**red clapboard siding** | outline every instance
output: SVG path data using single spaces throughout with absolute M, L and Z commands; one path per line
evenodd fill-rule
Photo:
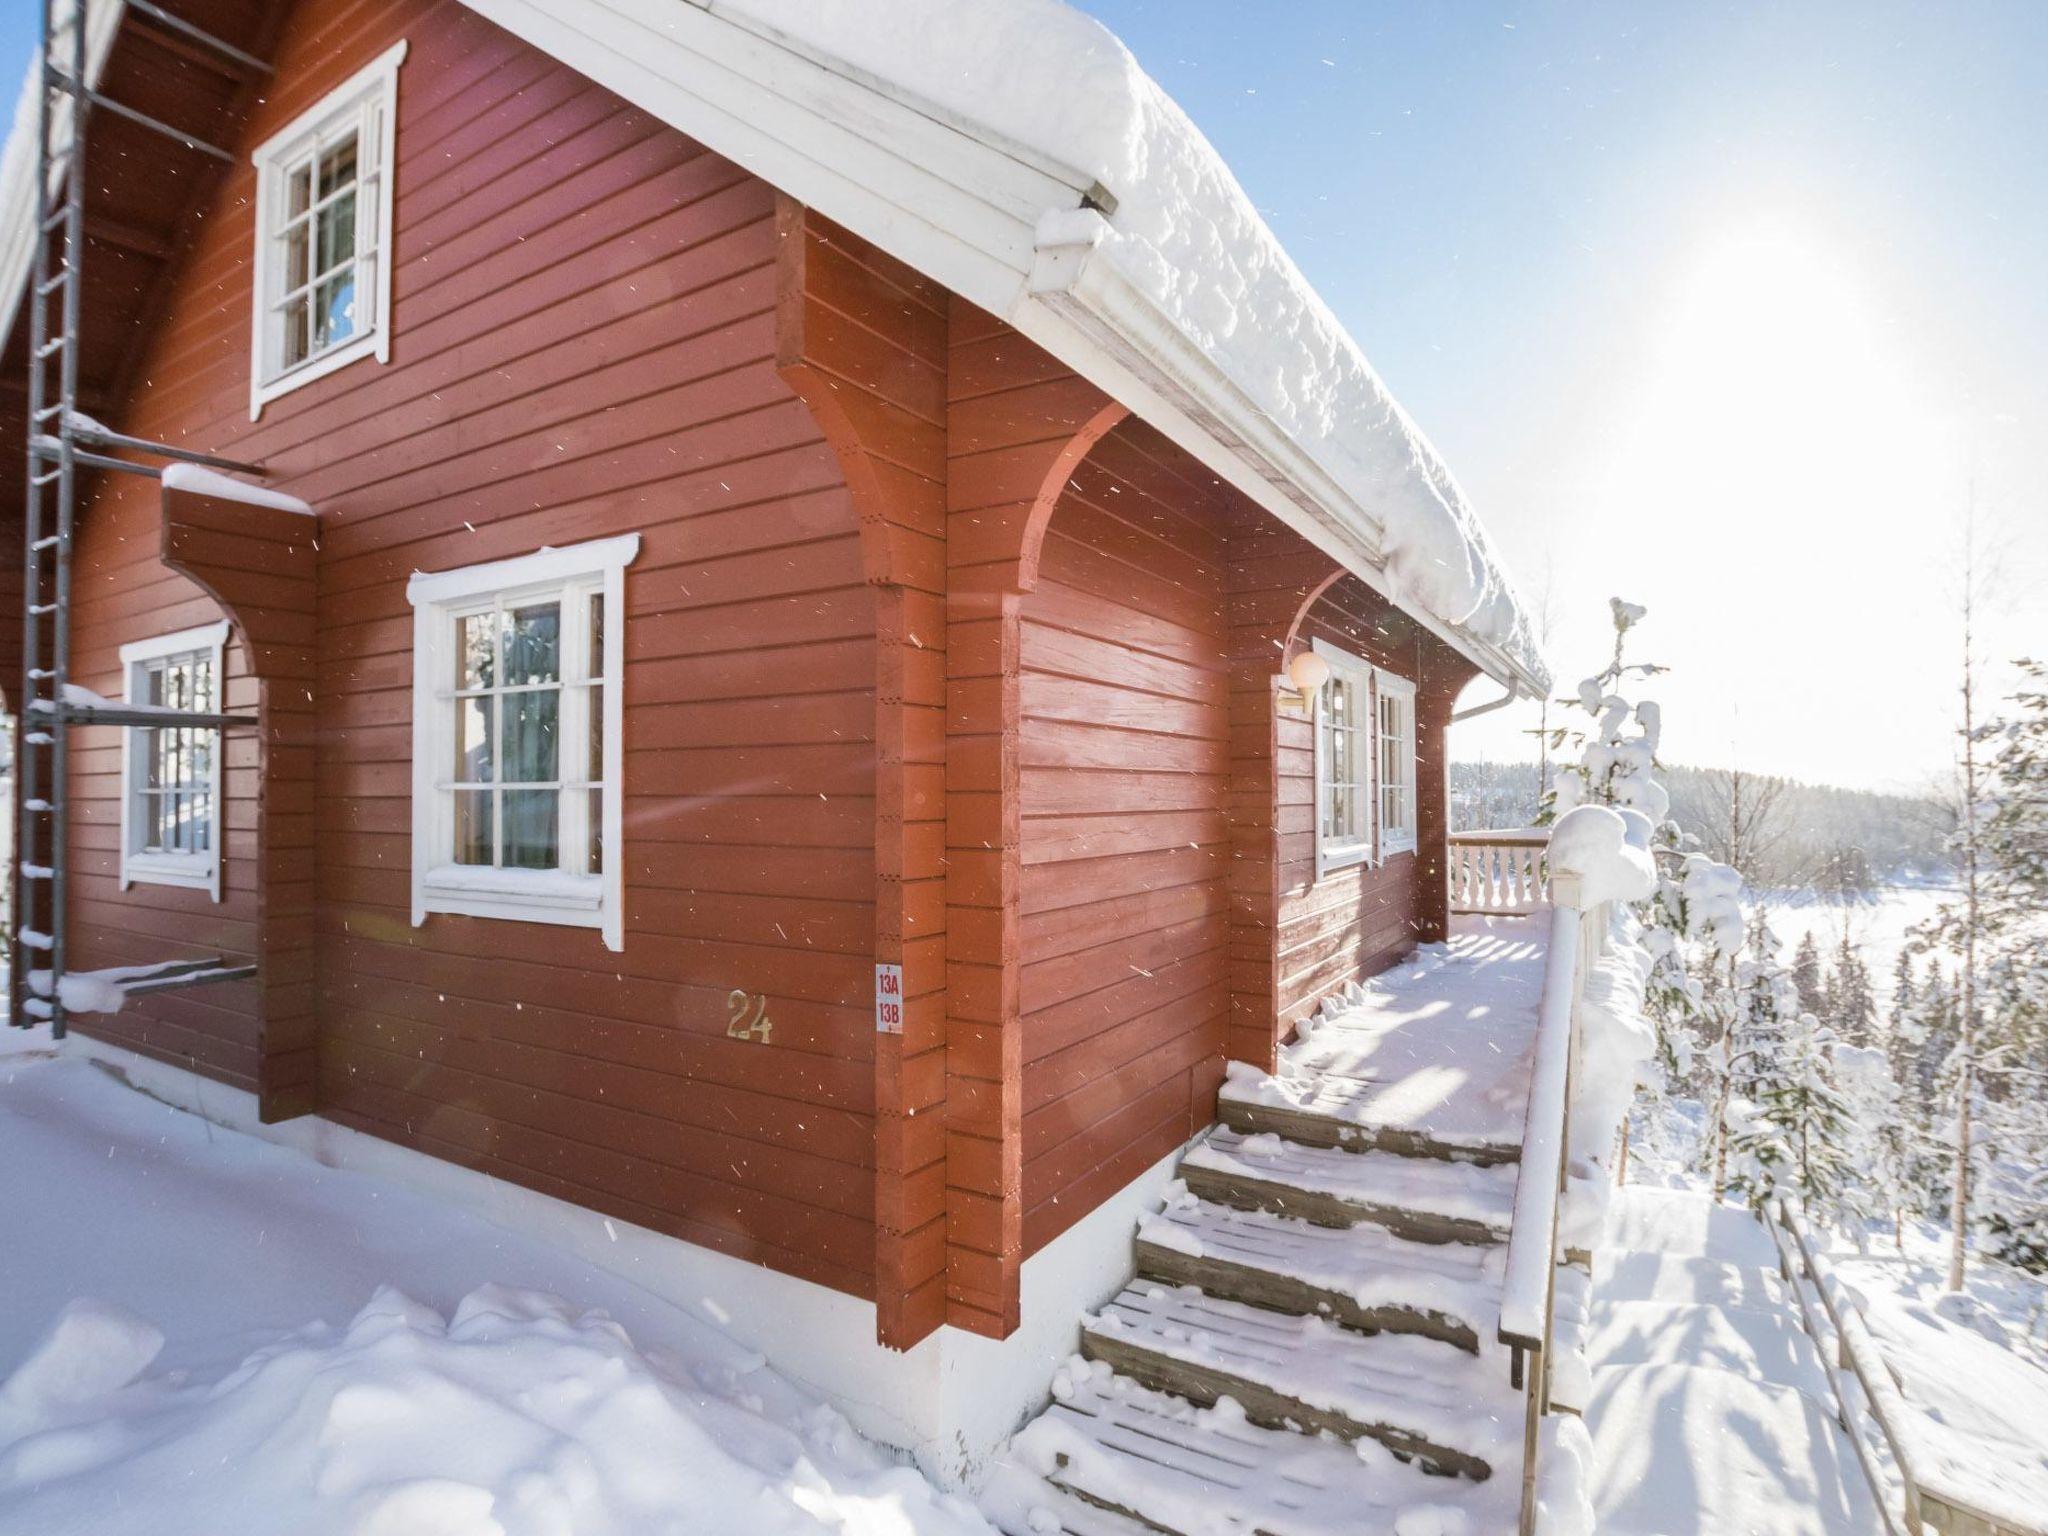
M 869 998 L 875 938 L 875 617 L 845 479 L 817 422 L 776 371 L 777 233 L 773 190 L 447 0 L 300 0 L 281 29 L 274 78 L 238 146 L 245 151 L 402 37 L 410 46 L 398 84 L 392 362 L 353 364 L 247 416 L 252 168 L 239 162 L 200 226 L 118 421 L 129 431 L 265 462 L 274 486 L 315 504 L 321 539 L 313 679 L 318 764 L 300 811 L 317 910 L 302 929 L 319 957 L 301 980 L 318 1009 L 318 1106 L 343 1123 L 860 1294 L 871 1291 L 875 1090 Z M 615 956 L 589 931 L 441 916 L 410 925 L 411 622 L 406 577 L 627 531 L 644 539 L 627 581 L 626 949 Z M 157 562 L 157 490 L 127 481 L 102 487 L 80 533 L 76 637 L 86 685 L 113 692 L 120 643 L 216 617 L 212 602 Z M 254 943 L 255 887 L 253 761 L 231 773 L 225 898 L 78 882 L 81 965 Z M 85 1028 L 252 1089 L 258 1068 L 253 987 L 166 995 Z M 113 758 L 80 754 L 78 843 L 112 868 Z M 728 991 L 765 993 L 775 1032 L 768 1046 L 726 1036 Z M 248 674 L 237 644 L 229 653 L 231 705 Z
M 1022 838 L 1023 1192 L 1026 1252 L 1035 1251 L 1205 1122 L 1229 1011 L 1229 696 L 1221 524 L 1210 503 L 1170 466 L 1177 456 L 1150 429 L 1127 423 L 1101 440 L 1074 474 L 1047 527 L 1037 586 L 1022 600 L 1020 669 Z

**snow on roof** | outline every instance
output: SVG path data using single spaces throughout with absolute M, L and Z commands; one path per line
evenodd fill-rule
M 1112 32 L 1058 0 L 908 0 L 719 0 L 716 8 L 749 18 L 1094 179 L 1114 197 L 1114 210 L 1057 209 L 1040 222 L 1040 240 L 1093 239 L 1124 276 L 1357 501 L 1383 522 L 1382 549 L 1397 595 L 1502 650 L 1535 677 L 1548 678 L 1527 614 L 1469 503 L 1441 459 L 1274 236 L 1218 153 Z

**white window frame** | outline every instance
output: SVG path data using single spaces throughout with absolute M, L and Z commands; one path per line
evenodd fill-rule
M 225 834 L 223 738 L 215 731 L 211 755 L 210 790 L 213 819 L 209 849 L 202 853 L 145 852 L 135 846 L 141 827 L 137 775 L 142 761 L 136 749 L 140 735 L 151 727 L 133 726 L 122 728 L 119 885 L 124 891 L 137 883 L 206 890 L 217 903 L 221 898 L 222 844 Z M 224 650 L 230 624 L 223 621 L 124 644 L 119 650 L 123 699 L 131 705 L 143 702 L 134 694 L 137 668 L 155 660 L 193 652 L 205 653 L 210 657 L 216 712 L 225 710 Z
M 1379 857 L 1382 862 L 1399 853 L 1414 853 L 1418 844 L 1416 683 L 1377 666 L 1374 670 L 1373 736 L 1374 740 L 1374 814 L 1378 832 Z M 1386 734 L 1384 713 L 1385 703 L 1398 703 L 1404 730 L 1397 739 L 1403 743 L 1396 760 L 1403 777 L 1398 784 L 1387 782 L 1384 770 Z M 1390 826 L 1384 805 L 1388 790 L 1398 788 L 1405 794 L 1406 826 Z
M 608 949 L 623 950 L 622 829 L 625 568 L 637 556 L 641 536 L 635 533 L 439 573 L 414 573 L 407 588 L 414 615 L 412 923 L 419 927 L 431 912 L 598 928 Z M 453 759 L 456 621 L 482 604 L 526 601 L 554 594 L 601 593 L 605 610 L 601 665 L 603 753 L 600 828 L 602 871 L 599 875 L 462 865 L 454 863 L 454 796 L 446 772 Z M 570 679 L 571 640 L 565 640 L 564 679 Z M 564 831 L 559 847 L 580 846 Z M 565 638 L 577 627 L 563 623 Z
M 1318 878 L 1335 871 L 1372 862 L 1378 799 L 1373 779 L 1378 750 L 1377 711 L 1372 684 L 1376 669 L 1368 662 L 1318 637 L 1312 640 L 1312 649 L 1328 663 L 1331 677 L 1318 689 L 1311 709 L 1315 795 L 1315 847 Z M 1331 681 L 1349 682 L 1356 690 L 1364 711 L 1362 777 L 1351 785 L 1362 803 L 1364 823 L 1357 837 L 1334 843 L 1326 837 L 1330 771 L 1325 726 L 1325 693 Z
M 409 46 L 402 40 L 258 147 L 252 154 L 257 183 L 250 383 L 252 420 L 259 419 L 265 404 L 368 355 L 389 362 L 397 74 Z M 367 322 L 357 335 L 287 368 L 282 361 L 282 334 L 274 308 L 285 292 L 283 266 L 274 232 L 285 204 L 287 169 L 324 138 L 352 124 L 358 132 L 356 269 L 358 306 Z

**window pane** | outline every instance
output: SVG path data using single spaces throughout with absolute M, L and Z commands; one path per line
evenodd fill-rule
M 291 171 L 288 176 L 287 213 L 293 216 L 303 214 L 311 205 L 310 177 L 311 169 L 310 162 Z
M 457 864 L 490 866 L 493 862 L 493 822 L 494 794 L 490 791 L 457 791 L 454 795 L 454 857 Z
M 349 337 L 355 332 L 355 273 L 350 269 L 316 287 L 313 316 L 315 350 L 323 349 Z
M 319 186 L 320 196 L 326 197 L 341 186 L 356 179 L 358 158 L 356 137 L 352 132 L 348 137 L 332 145 L 322 154 L 320 162 Z
M 495 771 L 494 700 L 488 697 L 455 700 L 456 728 L 454 778 L 462 782 L 489 782 Z
M 505 736 L 502 776 L 506 783 L 548 782 L 557 778 L 560 691 L 547 690 L 508 693 L 501 695 Z M 508 828 L 512 825 L 508 808 Z
M 301 223 L 292 227 L 285 238 L 285 271 L 284 286 L 287 292 L 301 288 L 310 280 L 311 274 L 308 263 L 310 246 L 310 228 L 306 223 Z
M 523 606 L 505 613 L 504 646 L 506 684 L 511 685 L 560 681 L 560 603 L 550 602 Z
M 310 299 L 303 296 L 290 304 L 284 313 L 283 365 L 291 366 L 303 361 L 310 355 Z
M 503 791 L 505 825 L 504 834 L 503 865 L 508 868 L 555 869 L 559 866 L 558 835 L 559 792 L 552 790 Z
M 588 676 L 594 680 L 604 676 L 604 597 L 601 592 L 592 594 L 589 601 L 590 619 L 590 632 Z
M 588 796 L 589 835 L 588 870 L 592 875 L 603 874 L 602 822 L 603 806 L 603 791 L 594 789 L 585 792 Z
M 458 621 L 457 653 L 458 669 L 457 685 L 460 690 L 492 686 L 494 681 L 493 640 L 494 615 L 488 613 L 464 617 Z
M 588 703 L 589 747 L 586 766 L 586 778 L 593 782 L 601 782 L 604 778 L 604 688 L 600 685 L 594 685 L 588 691 Z
M 355 255 L 356 233 L 356 194 L 351 190 L 321 209 L 315 219 L 318 233 L 315 271 L 324 273 L 340 265 Z

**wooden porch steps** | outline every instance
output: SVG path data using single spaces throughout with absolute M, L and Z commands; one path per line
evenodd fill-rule
M 1137 1271 L 1142 1277 L 1175 1285 L 1194 1285 L 1216 1296 L 1278 1311 L 1322 1316 L 1359 1331 L 1419 1334 L 1476 1354 L 1496 1320 L 1505 1249 L 1497 1245 L 1413 1243 L 1377 1226 L 1327 1227 L 1263 1210 L 1243 1211 L 1187 1195 L 1140 1223 L 1136 1245 Z
M 1409 1241 L 1425 1243 L 1491 1243 L 1505 1241 L 1512 1217 L 1517 1169 L 1510 1163 L 1486 1164 L 1405 1156 L 1375 1149 L 1347 1150 L 1290 1141 L 1273 1134 L 1246 1135 L 1223 1125 L 1189 1150 L 1178 1171 L 1191 1192 L 1207 1200 L 1243 1210 L 1267 1210 L 1325 1226 L 1378 1225 Z
M 1219 1124 L 1186 1150 L 1163 1208 L 1137 1225 L 1134 1280 L 1081 1324 L 1081 1352 L 1055 1377 L 1053 1405 L 1017 1435 L 983 1502 L 1010 1536 L 1216 1536 L 1390 1536 L 1418 1531 L 1507 1532 L 1517 1525 L 1525 1402 L 1497 1336 L 1543 955 L 1539 936 L 1493 924 L 1426 956 L 1386 987 L 1351 989 L 1325 1007 L 1271 1075 L 1232 1063 L 1220 1093 Z M 1586 1275 L 1566 1268 L 1559 1283 L 1560 1342 L 1583 1335 Z M 1562 1371 L 1561 1401 L 1582 1397 L 1574 1370 Z
M 1228 1530 L 1272 1536 L 1337 1532 L 1392 1536 L 1396 1508 L 1423 1504 L 1457 1506 L 1467 1522 L 1450 1528 L 1489 1532 L 1512 1528 L 1514 1504 L 1512 1478 L 1479 1483 L 1460 1478 L 1430 1478 L 1376 1445 L 1259 1426 L 1228 1406 L 1204 1410 L 1097 1366 L 1096 1372 L 1065 1382 L 1063 1395 L 1033 1427 L 1055 1454 L 1048 1482 L 1072 1496 L 1156 1531 L 1176 1533 Z M 1398 1504 L 1390 1507 L 1390 1483 L 1398 1486 Z
M 1377 1150 L 1409 1158 L 1499 1166 L 1519 1161 L 1519 1145 L 1450 1130 L 1385 1123 L 1371 1114 L 1371 1106 L 1383 1090 L 1383 1084 L 1332 1077 L 1320 1077 L 1309 1085 L 1287 1084 L 1284 1092 L 1263 1100 L 1233 1096 L 1227 1083 L 1219 1103 L 1218 1118 L 1224 1126 L 1243 1135 L 1272 1134 L 1302 1145 L 1352 1151 Z
M 1136 1279 L 1082 1325 L 1081 1355 L 1060 1372 L 1053 1405 L 1018 1437 L 1001 1477 L 1024 1489 L 992 1501 L 1016 1536 L 1131 1536 L 1231 1530 L 1261 1536 L 1391 1533 L 1404 1510 L 1444 1508 L 1449 1529 L 1512 1530 L 1519 1477 L 1522 1395 L 1510 1386 L 1507 1355 L 1494 1339 L 1516 1176 L 1514 1164 L 1449 1146 L 1398 1152 L 1355 1123 L 1331 1122 L 1298 1139 L 1221 1124 L 1187 1151 L 1165 1209 L 1141 1220 L 1135 1241 Z
M 1500 1414 L 1493 1362 L 1422 1336 L 1393 1334 L 1367 1335 L 1317 1317 L 1282 1313 L 1210 1296 L 1195 1287 L 1168 1288 L 1140 1283 L 1129 1288 L 1083 1324 L 1083 1354 L 1144 1385 L 1208 1407 L 1228 1395 L 1255 1425 L 1330 1434 L 1347 1441 L 1371 1437 L 1431 1472 L 1483 1479 L 1513 1446 L 1521 1424 Z

